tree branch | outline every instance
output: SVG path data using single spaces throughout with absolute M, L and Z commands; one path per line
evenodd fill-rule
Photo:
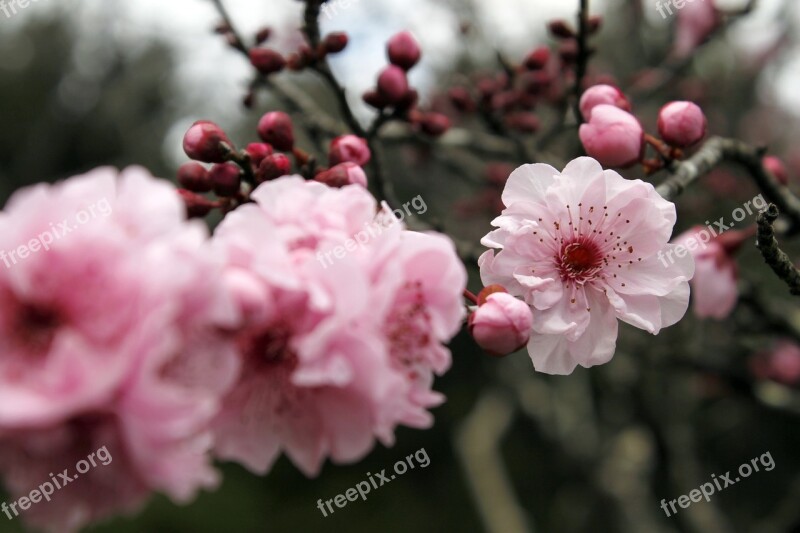
M 758 216 L 757 222 L 758 226 L 757 245 L 766 262 L 780 279 L 784 281 L 790 289 L 791 294 L 800 296 L 800 272 L 794 265 L 788 255 L 781 250 L 775 237 L 774 229 L 772 225 L 779 215 L 779 211 L 774 204 L 770 204 L 769 208 Z
M 656 189 L 659 194 L 668 200 L 672 200 L 684 191 L 687 187 L 725 161 L 734 162 L 745 168 L 765 195 L 769 201 L 777 205 L 781 212 L 791 220 L 792 226 L 787 233 L 792 233 L 800 227 L 800 200 L 776 179 L 774 175 L 764 168 L 762 161 L 764 149 L 753 147 L 739 140 L 716 137 L 712 137 L 690 158 L 678 164 L 671 176 L 659 185 Z

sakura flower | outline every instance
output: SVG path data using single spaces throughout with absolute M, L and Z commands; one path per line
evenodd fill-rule
M 295 176 L 285 177 L 262 184 L 252 194 L 255 203 L 242 206 L 224 220 L 213 237 L 218 251 L 227 260 L 226 283 L 238 305 L 245 326 L 232 331 L 238 342 L 240 358 L 245 369 L 216 421 L 216 452 L 220 458 L 238 461 L 254 472 L 265 473 L 282 452 L 307 476 L 317 475 L 326 457 L 337 463 L 352 462 L 366 455 L 377 438 L 390 445 L 397 424 L 426 428 L 433 421 L 427 409 L 441 403 L 443 397 L 431 390 L 434 375 L 448 370 L 451 354 L 443 345 L 460 327 L 462 315 L 461 295 L 467 278 L 450 242 L 445 237 L 408 232 L 385 210 L 376 220 L 376 200 L 359 184 L 334 188 Z
M 677 258 L 673 264 L 663 265 L 657 259 L 658 252 L 670 251 L 675 246 L 668 243 L 676 217 L 674 205 L 660 197 L 650 184 L 637 180 L 626 180 L 614 171 L 604 170 L 596 160 L 584 157 L 571 161 L 562 172 L 544 164 L 523 165 L 512 173 L 503 192 L 504 212 L 492 222 L 498 228 L 484 237 L 482 244 L 500 251 L 488 250 L 479 259 L 483 284 L 502 284 L 512 295 L 521 296 L 533 309 L 533 333 L 527 346 L 534 365 L 538 371 L 555 374 L 569 374 L 579 365 L 587 367 L 608 362 L 614 354 L 619 319 L 656 335 L 663 328 L 675 323 L 685 314 L 689 297 L 688 281 L 694 272 L 691 257 Z
M 738 269 L 733 255 L 751 232 L 731 230 L 721 235 L 714 236 L 704 226 L 697 226 L 681 234 L 673 242 L 684 249 L 684 253 L 691 254 L 695 262 L 695 275 L 691 282 L 693 295 L 693 311 L 700 318 L 725 319 L 733 310 L 738 300 Z
M 44 508 L 22 515 L 31 525 L 51 531 L 72 531 L 109 515 L 138 508 L 154 490 L 162 491 L 178 502 L 189 501 L 200 488 L 214 486 L 219 480 L 209 461 L 210 435 L 208 424 L 216 412 L 220 398 L 236 377 L 238 362 L 226 337 L 217 333 L 221 327 L 233 327 L 236 316 L 224 293 L 213 282 L 219 266 L 210 259 L 205 248 L 207 233 L 203 224 L 186 222 L 181 198 L 169 183 L 157 181 L 142 169 L 132 168 L 120 173 L 105 167 L 55 185 L 40 185 L 16 192 L 0 215 L 0 250 L 17 252 L 0 271 L 0 476 L 11 497 L 19 498 L 49 478 L 48 473 L 71 467 L 104 444 L 113 458 L 113 464 L 93 470 L 58 492 Z M 39 250 L 22 257 L 20 245 Z

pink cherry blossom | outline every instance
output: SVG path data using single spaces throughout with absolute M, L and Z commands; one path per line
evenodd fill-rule
M 724 319 L 733 311 L 738 300 L 738 268 L 730 252 L 719 238 L 713 238 L 708 229 L 702 226 L 697 226 L 679 235 L 673 242 L 685 248 L 695 259 L 695 275 L 691 282 L 693 295 L 693 311 L 700 318 Z M 745 239 L 746 233 L 730 231 L 724 235 L 729 239 L 738 236 Z
M 588 155 L 598 160 L 601 164 L 611 167 L 626 167 L 632 165 L 640 159 L 644 146 L 644 132 L 638 120 L 631 114 L 612 105 L 601 104 L 592 108 L 590 121 L 580 126 L 579 135 L 583 145 Z
M 588 88 L 583 94 L 580 101 L 580 111 L 586 121 L 590 120 L 591 116 L 591 112 L 594 107 L 604 104 L 611 105 L 626 111 L 630 111 L 631 107 L 630 103 L 622 91 L 612 85 L 600 84 Z
M 0 250 L 11 250 L 34 239 L 51 240 L 42 234 L 66 223 L 59 238 L 8 268 L 0 265 L 0 477 L 13 498 L 18 498 L 49 479 L 48 472 L 74 471 L 76 461 L 105 445 L 114 462 L 95 469 L 55 494 L 52 501 L 22 516 L 31 525 L 52 531 L 73 531 L 92 521 L 140 507 L 152 491 L 162 491 L 178 502 L 190 501 L 199 488 L 215 486 L 219 479 L 209 460 L 210 436 L 208 425 L 218 409 L 220 397 L 234 381 L 239 366 L 230 341 L 217 331 L 235 326 L 236 310 L 214 281 L 221 269 L 206 251 L 206 226 L 186 221 L 181 199 L 169 182 L 155 180 L 144 169 L 132 168 L 120 174 L 108 167 L 53 185 L 38 185 L 15 193 L 0 216 Z
M 482 244 L 500 251 L 488 250 L 479 260 L 483 284 L 502 284 L 512 295 L 521 296 L 533 309 L 533 332 L 528 347 L 535 369 L 546 373 L 569 374 L 579 365 L 587 367 L 608 362 L 615 352 L 618 319 L 654 334 L 678 321 L 685 314 L 689 298 L 688 282 L 693 272 L 693 261 L 687 256 L 665 266 L 656 258 L 659 252 L 668 252 L 675 246 L 668 243 L 676 217 L 674 205 L 659 196 L 652 185 L 638 180 L 626 180 L 614 171 L 604 170 L 597 161 L 583 156 L 573 161 L 561 172 L 546 164 L 525 165 L 515 170 L 509 178 L 502 196 L 505 209 L 492 223 L 498 228 L 484 237 Z
M 308 476 L 316 476 L 326 458 L 339 463 L 357 461 L 371 449 L 376 438 L 390 445 L 397 424 L 427 428 L 433 421 L 427 409 L 441 403 L 442 396 L 431 390 L 434 375 L 443 373 L 450 365 L 450 352 L 442 345 L 458 331 L 463 315 L 461 296 L 467 277 L 448 238 L 405 231 L 389 211 L 382 211 L 376 220 L 377 206 L 373 197 L 361 186 L 349 185 L 338 189 L 296 177 L 284 177 L 262 184 L 251 194 L 256 203 L 243 206 L 225 218 L 214 237 L 218 252 L 227 259 L 226 282 L 246 324 L 235 332 L 244 371 L 216 421 L 217 453 L 223 459 L 237 460 L 254 472 L 266 473 L 282 451 Z
M 509 354 L 519 349 L 527 344 L 529 340 L 533 321 L 531 310 L 527 304 L 507 293 L 499 292 L 488 295 L 485 301 L 470 317 L 469 324 L 471 333 L 479 345 L 491 355 L 502 356 Z

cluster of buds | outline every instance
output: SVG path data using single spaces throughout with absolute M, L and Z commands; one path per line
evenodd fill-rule
M 682 158 L 685 150 L 699 143 L 706 135 L 707 121 L 703 111 L 695 103 L 683 101 L 670 102 L 660 109 L 658 120 L 658 133 L 660 138 L 647 134 L 638 119 L 632 114 L 630 101 L 618 88 L 610 85 L 600 84 L 589 88 L 583 94 L 579 105 L 581 114 L 587 122 L 580 127 L 579 135 L 586 152 L 605 166 L 624 168 L 640 162 L 648 173 L 655 172 L 671 161 Z M 658 157 L 646 159 L 646 149 L 649 144 L 654 149 Z
M 533 322 L 533 317 L 531 309 L 526 303 L 509 294 L 504 287 L 497 285 L 490 285 L 482 290 L 478 295 L 476 300 L 477 308 L 473 311 L 468 320 L 469 331 L 479 346 L 490 355 L 496 357 L 503 357 L 520 349 L 527 344 L 531 334 Z
M 417 106 L 419 96 L 417 91 L 410 86 L 408 79 L 408 73 L 419 61 L 421 57 L 421 49 L 416 40 L 410 32 L 404 31 L 393 36 L 387 43 L 387 54 L 390 64 L 382 70 L 378 77 L 375 89 L 367 91 L 363 96 L 363 100 L 369 105 L 380 110 L 392 109 L 394 117 L 406 120 L 426 134 L 433 136 L 443 135 L 450 127 L 450 119 L 445 115 L 437 112 L 420 110 Z
M 262 117 L 258 125 L 258 133 L 262 141 L 248 144 L 244 150 L 238 150 L 221 127 L 210 121 L 196 121 L 184 135 L 183 146 L 185 153 L 194 161 L 185 163 L 178 169 L 177 180 L 181 188 L 179 192 L 184 200 L 189 217 L 204 217 L 216 208 L 228 210 L 248 201 L 249 192 L 260 183 L 291 173 L 292 165 L 289 157 L 280 151 L 294 152 L 294 137 L 291 119 L 283 112 L 269 112 Z M 204 195 L 212 192 L 217 197 L 213 200 Z
M 343 32 L 333 32 L 326 35 L 320 42 L 315 49 L 305 43 L 301 44 L 297 51 L 288 55 L 288 69 L 295 71 L 300 71 L 315 64 L 331 54 L 335 54 L 344 50 L 347 46 L 349 42 L 349 38 L 347 34 Z
M 574 64 L 578 56 L 577 34 L 565 21 L 557 20 L 549 24 L 550 32 L 558 44 L 555 54 L 549 46 L 539 46 L 529 51 L 517 65 L 502 58 L 504 70 L 498 74 L 477 76 L 470 85 L 452 87 L 448 92 L 449 101 L 455 109 L 464 114 L 479 112 L 482 116 L 491 120 L 494 125 L 501 125 L 510 130 L 526 134 L 534 134 L 540 129 L 540 121 L 534 111 L 541 101 L 554 106 L 562 106 L 568 94 L 567 88 L 574 84 Z M 602 19 L 598 16 L 589 18 L 589 34 L 599 31 Z

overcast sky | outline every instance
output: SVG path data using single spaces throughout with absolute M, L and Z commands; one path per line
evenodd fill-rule
M 226 112 L 233 121 L 240 110 L 230 102 L 240 100 L 250 67 L 208 31 L 218 19 L 209 0 L 38 0 L 8 20 L 0 11 L 0 29 L 17 27 L 31 17 L 67 17 L 79 25 L 86 70 L 91 70 L 98 57 L 102 57 L 104 39 L 112 38 L 127 45 L 133 53 L 151 38 L 167 39 L 175 46 L 179 59 L 179 79 L 184 87 L 186 111 L 215 117 Z M 419 38 L 425 51 L 422 64 L 412 72 L 412 81 L 424 94 L 436 69 L 451 62 L 459 48 L 458 20 L 448 7 L 468 0 L 330 0 L 329 16 L 322 16 L 323 31 L 344 30 L 352 37 L 348 52 L 334 59 L 333 67 L 340 79 L 345 80 L 357 106 L 361 105 L 358 95 L 374 84 L 375 76 L 386 62 L 384 48 L 385 40 L 398 30 L 411 29 Z M 473 0 L 480 14 L 482 29 L 499 49 L 518 54 L 538 43 L 545 42 L 544 23 L 555 17 L 574 17 L 579 0 Z M 226 4 L 239 28 L 248 36 L 266 24 L 282 30 L 276 37 L 275 47 L 288 47 L 294 37 L 289 29 L 298 27 L 302 4 L 294 0 L 227 0 Z M 775 9 L 781 0 L 761 0 L 758 11 L 747 24 L 739 24 L 733 41 L 751 49 L 769 41 L 775 33 Z M 775 91 L 783 105 L 800 117 L 800 53 L 776 74 L 777 84 L 770 84 L 766 91 Z M 644 11 L 653 23 L 664 23 L 655 8 L 655 0 L 643 0 Z M 24 67 L 25 51 L 17 51 L 12 60 L 6 49 L 2 63 Z M 593 0 L 593 11 L 603 13 L 609 0 Z M 718 0 L 720 5 L 740 6 L 745 0 Z M 179 136 L 187 125 L 176 124 L 174 135 Z

